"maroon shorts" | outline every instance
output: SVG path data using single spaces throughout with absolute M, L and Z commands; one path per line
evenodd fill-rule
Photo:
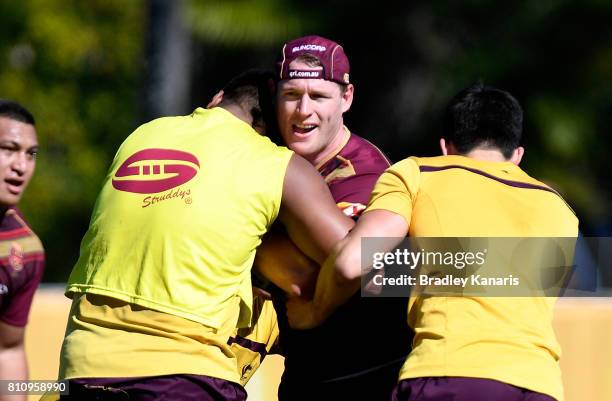
M 164 376 L 121 378 L 86 378 L 69 380 L 68 395 L 61 396 L 60 401 L 157 401 L 166 400 L 179 401 L 197 400 L 206 401 L 245 401 L 247 396 L 246 392 L 243 387 L 238 384 L 225 380 L 201 375 L 177 374 Z
M 393 392 L 392 401 L 516 401 L 555 401 L 552 397 L 497 381 L 489 379 L 458 377 L 425 377 L 400 381 Z

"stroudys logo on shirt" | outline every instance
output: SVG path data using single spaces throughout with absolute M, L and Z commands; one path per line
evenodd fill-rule
M 127 158 L 117 170 L 112 180 L 112 186 L 120 191 L 142 194 L 152 194 L 143 199 L 142 208 L 150 206 L 165 200 L 180 198 L 187 204 L 191 204 L 190 190 L 178 187 L 187 183 L 197 175 L 200 167 L 199 161 L 195 155 L 187 152 L 171 149 L 159 149 L 153 148 L 139 151 Z M 167 193 L 156 195 L 151 195 L 166 191 Z

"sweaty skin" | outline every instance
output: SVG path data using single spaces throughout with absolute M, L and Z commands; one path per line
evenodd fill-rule
M 311 165 L 301 157 L 294 154 L 289 163 L 285 176 L 281 206 L 279 217 L 286 228 L 290 238 L 309 258 L 319 263 L 323 261 L 338 241 L 343 238 L 355 223 L 338 209 L 325 182 Z M 312 213 L 313 205 L 316 205 L 316 213 Z

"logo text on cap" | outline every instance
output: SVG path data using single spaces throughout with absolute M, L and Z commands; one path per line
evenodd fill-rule
M 294 70 L 290 70 L 289 73 L 289 78 L 319 78 L 321 75 L 322 71 L 318 70 L 314 71 Z
M 325 46 L 309 44 L 305 44 L 305 45 L 296 46 L 291 49 L 293 53 L 301 51 L 309 51 L 307 50 L 324 52 L 327 48 Z

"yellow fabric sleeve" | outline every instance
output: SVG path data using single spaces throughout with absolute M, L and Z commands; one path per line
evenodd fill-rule
M 381 209 L 390 211 L 403 217 L 410 226 L 413 206 L 418 189 L 420 178 L 419 168 L 415 159 L 409 158 L 401 161 L 388 168 L 381 176 L 378 180 L 374 188 L 367 208 L 365 212 Z

